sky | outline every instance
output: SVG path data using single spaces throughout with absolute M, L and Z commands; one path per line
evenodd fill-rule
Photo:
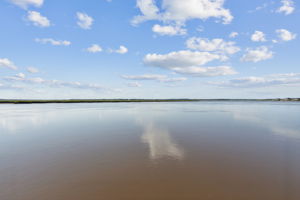
M 56 99 L 119 98 L 275 98 L 300 97 L 300 41 L 300 13 L 298 0 L 149 0 L 87 0 L 83 1 L 63 0 L 0 0 L 0 99 Z

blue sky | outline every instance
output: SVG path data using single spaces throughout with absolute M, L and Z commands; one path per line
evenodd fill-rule
M 297 7 L 297 1 L 287 0 L 244 0 L 133 0 L 90 0 L 82 1 L 60 0 L 1 0 L 0 5 L 0 24 L 1 28 L 0 47 L 0 98 L 54 99 L 73 98 L 256 98 L 299 97 L 300 89 L 299 51 L 300 13 Z

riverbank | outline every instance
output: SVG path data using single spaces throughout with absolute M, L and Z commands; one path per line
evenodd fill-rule
M 292 102 L 300 101 L 300 98 L 277 98 L 273 99 L 74 99 L 54 100 L 30 100 L 10 99 L 4 99 L 0 100 L 0 104 L 35 104 L 54 103 L 120 103 L 141 102 L 182 102 L 213 101 L 294 101 Z

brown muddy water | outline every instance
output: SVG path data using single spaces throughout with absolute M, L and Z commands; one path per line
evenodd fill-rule
M 284 102 L 258 102 L 200 102 L 184 103 L 138 103 L 100 104 L 58 104 L 36 105 L 0 105 L 0 200 L 300 200 L 300 103 Z

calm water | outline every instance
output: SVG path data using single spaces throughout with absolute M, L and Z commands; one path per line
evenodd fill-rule
M 0 105 L 0 200 L 197 200 L 300 200 L 300 103 L 285 102 L 271 103 L 237 103 L 205 102 L 203 103 L 160 103 L 76 104 L 18 105 Z

